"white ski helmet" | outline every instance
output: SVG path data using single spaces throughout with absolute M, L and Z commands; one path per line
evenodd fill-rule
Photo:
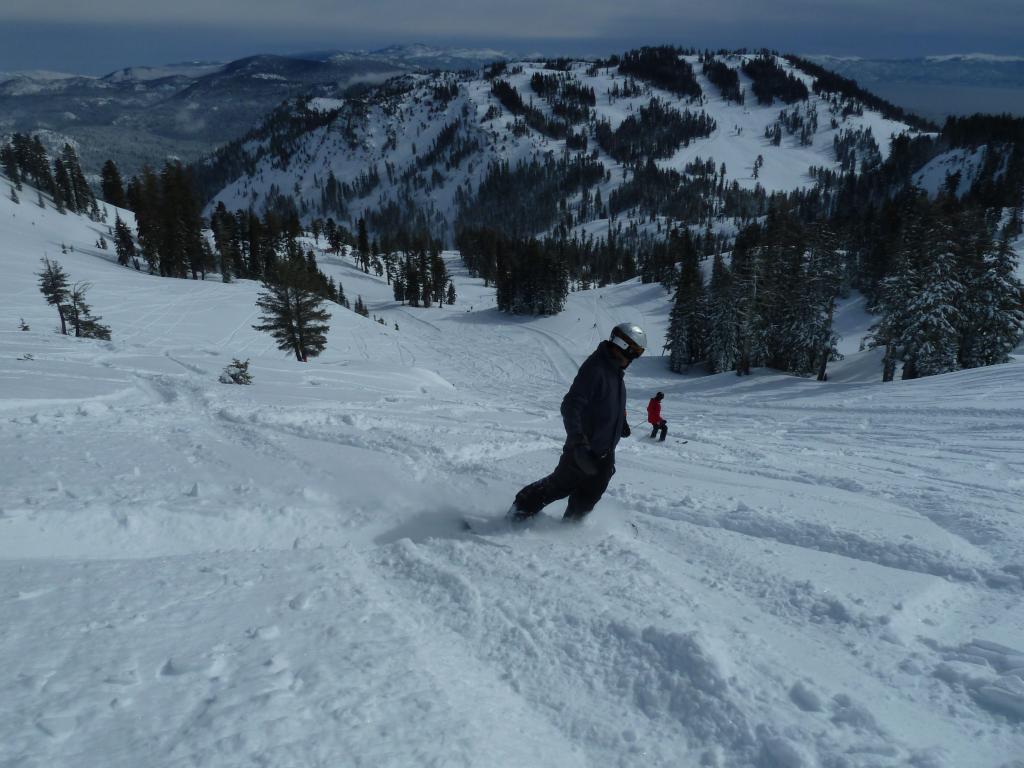
M 644 352 L 647 345 L 647 339 L 644 330 L 638 325 L 631 323 L 621 323 L 613 328 L 609 340 L 613 344 L 622 349 L 628 359 L 632 360 L 640 357 Z

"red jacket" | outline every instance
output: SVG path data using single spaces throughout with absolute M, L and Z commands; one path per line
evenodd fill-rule
M 650 400 L 647 407 L 648 417 L 648 423 L 655 425 L 661 423 L 661 402 L 655 397 Z

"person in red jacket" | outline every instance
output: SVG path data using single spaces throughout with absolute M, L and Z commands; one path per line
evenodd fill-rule
M 661 433 L 659 441 L 664 441 L 667 434 L 667 422 L 661 416 L 661 402 L 664 397 L 664 392 L 657 392 L 656 396 L 651 398 L 647 407 L 648 417 L 648 421 L 652 426 L 651 438 L 653 439 L 660 430 Z

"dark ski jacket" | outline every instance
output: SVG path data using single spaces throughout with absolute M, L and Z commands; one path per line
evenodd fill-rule
M 624 371 L 613 356 L 609 341 L 603 341 L 581 366 L 561 405 L 561 413 L 568 438 L 582 433 L 589 441 L 591 451 L 600 456 L 613 452 L 622 434 L 625 421 L 626 393 L 624 382 Z
M 649 401 L 647 408 L 648 416 L 648 422 L 653 425 L 658 425 L 661 421 L 661 402 L 655 397 Z

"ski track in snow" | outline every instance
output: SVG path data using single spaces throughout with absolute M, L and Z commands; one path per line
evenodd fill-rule
M 162 280 L 119 268 L 91 254 L 97 224 L 2 199 L 0 215 L 11 235 L 0 243 L 0 662 L 0 766 L 436 765 L 499 766 L 1016 767 L 1024 750 L 1024 545 L 1020 502 L 1024 473 L 1024 390 L 1019 363 L 882 387 L 873 353 L 849 354 L 826 385 L 762 371 L 744 379 L 671 375 L 652 353 L 628 372 L 630 423 L 641 420 L 649 394 L 663 390 L 671 440 L 653 443 L 642 427 L 621 444 L 609 493 L 584 525 L 562 526 L 558 504 L 534 524 L 481 535 L 461 530 L 463 514 L 500 515 L 519 486 L 552 470 L 564 436 L 557 406 L 578 365 L 613 323 L 637 317 L 647 324 L 653 353 L 664 334 L 668 296 L 661 288 L 633 283 L 574 294 L 559 318 L 508 320 L 493 310 L 493 293 L 454 267 L 459 303 L 427 310 L 396 306 L 384 281 L 358 272 L 345 257 L 322 261 L 351 297 L 360 293 L 385 327 L 336 307 L 327 353 L 301 366 L 251 329 L 256 285 Z M 32 275 L 41 230 L 77 247 L 57 257 L 76 280 L 93 281 L 92 303 L 114 329 L 111 344 L 59 337 Z M 216 377 L 232 356 L 252 359 L 253 387 L 223 386 Z M 23 316 L 33 331 L 14 331 Z

